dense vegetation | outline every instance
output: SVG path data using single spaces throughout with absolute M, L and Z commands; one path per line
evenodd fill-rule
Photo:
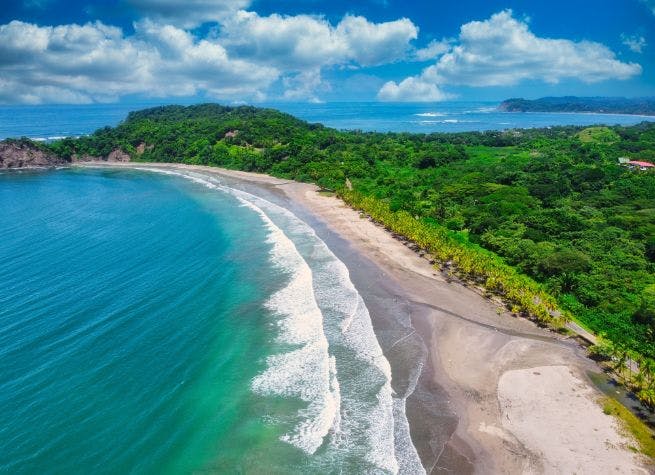
M 425 134 L 344 132 L 305 122 L 273 110 L 244 107 L 231 108 L 210 104 L 190 107 L 168 106 L 131 113 L 125 122 L 114 128 L 101 129 L 89 137 L 63 140 L 49 145 L 59 156 L 105 156 L 118 146 L 138 160 L 192 163 L 263 172 L 304 181 L 313 181 L 326 188 L 339 190 L 344 198 L 386 224 L 423 245 L 441 261 L 450 261 L 460 272 L 486 286 L 489 291 L 504 297 L 512 309 L 544 321 L 568 314 L 616 344 L 654 359 L 655 355 L 655 173 L 630 170 L 618 164 L 618 157 L 655 161 L 655 124 L 643 124 L 631 127 L 560 128 L 477 133 Z M 353 184 L 353 192 L 345 189 L 346 178 Z
M 500 110 L 511 112 L 589 112 L 646 115 L 655 115 L 655 98 L 638 98 L 576 97 L 570 96 L 568 97 L 547 97 L 534 100 L 528 100 L 520 98 L 514 99 L 510 99 L 503 101 L 499 107 Z

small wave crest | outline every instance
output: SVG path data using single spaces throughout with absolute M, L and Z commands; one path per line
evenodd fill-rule
M 34 137 L 30 139 L 37 142 L 46 142 L 62 140 L 68 138 L 79 138 L 79 136 L 50 136 L 46 137 Z
M 420 113 L 414 114 L 415 116 L 422 117 L 442 117 L 447 115 L 446 113 L 438 112 L 426 112 L 424 113 Z
M 480 121 L 469 120 L 455 119 L 444 119 L 442 120 L 423 120 L 419 121 L 419 124 L 423 125 L 436 124 L 447 124 L 468 123 L 476 123 Z

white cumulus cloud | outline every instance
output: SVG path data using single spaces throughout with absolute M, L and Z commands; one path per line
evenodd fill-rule
M 148 21 L 135 24 L 136 35 L 126 37 L 120 29 L 97 22 L 84 25 L 67 25 L 52 27 L 43 27 L 16 21 L 0 27 L 0 103 L 18 102 L 31 103 L 54 102 L 80 103 L 98 101 L 110 101 L 127 94 L 140 94 L 162 96 L 176 96 L 191 95 L 201 92 L 223 97 L 237 96 L 250 97 L 269 86 L 280 74 L 275 68 L 231 58 L 221 45 L 204 39 L 198 39 L 189 33 L 172 26 L 160 26 Z
M 0 103 L 78 102 L 111 101 L 123 95 L 135 94 L 161 97 L 206 94 L 219 98 L 247 100 L 264 98 L 274 83 L 280 86 L 283 98 L 317 100 L 317 92 L 329 90 L 330 85 L 320 75 L 325 68 L 358 68 L 397 61 L 407 56 L 418 33 L 417 27 L 407 19 L 378 23 L 369 22 L 366 18 L 348 15 L 334 25 L 322 17 L 306 15 L 286 16 L 277 15 L 261 16 L 253 12 L 229 10 L 246 4 L 245 0 L 190 1 L 188 11 L 195 11 L 194 21 L 216 17 L 221 22 L 205 36 L 199 37 L 182 27 L 163 21 L 169 16 L 173 17 L 180 3 L 172 0 L 130 0 L 144 8 L 150 8 L 148 17 L 134 23 L 134 34 L 126 35 L 121 29 L 98 22 L 82 25 L 40 26 L 19 21 L 0 26 Z M 186 17 L 176 15 L 177 22 Z
M 362 66 L 369 66 L 387 63 L 404 58 L 410 47 L 410 42 L 418 36 L 418 29 L 409 19 L 403 19 L 382 23 L 372 23 L 363 17 L 346 15 L 338 24 L 333 25 L 322 17 L 307 15 L 284 16 L 276 14 L 268 16 L 261 16 L 254 12 L 239 11 L 236 15 L 226 19 L 221 26 L 220 37 L 225 46 L 239 56 L 273 64 L 283 69 L 302 70 L 324 66 L 352 64 Z
M 339 42 L 345 42 L 347 51 L 346 56 L 359 65 L 370 66 L 389 63 L 404 58 L 409 48 L 411 41 L 418 37 L 418 28 L 407 18 L 377 24 L 369 22 L 366 18 L 359 16 L 352 16 L 348 15 L 338 24 L 334 32 L 335 40 Z
M 391 63 L 406 58 L 411 50 L 411 41 L 417 38 L 418 28 L 407 18 L 381 23 L 372 23 L 363 17 L 347 15 L 336 24 L 331 23 L 323 17 L 308 15 L 285 16 L 276 14 L 261 16 L 254 12 L 240 11 L 222 22 L 218 37 L 227 50 L 235 56 L 274 67 L 286 73 L 283 82 L 286 89 L 284 98 L 299 100 L 304 99 L 317 100 L 316 92 L 331 87 L 321 77 L 322 69 L 333 67 L 357 68 Z
M 315 93 L 320 90 L 330 90 L 330 85 L 324 82 L 319 69 L 301 72 L 294 75 L 286 76 L 283 80 L 285 90 L 283 96 L 287 100 L 306 100 L 317 103 L 321 101 Z
M 458 37 L 450 50 L 441 56 L 435 64 L 425 69 L 415 79 L 414 84 L 432 84 L 438 87 L 450 85 L 483 86 L 504 86 L 513 85 L 525 80 L 535 80 L 553 84 L 565 79 L 575 79 L 589 83 L 612 79 L 626 79 L 641 73 L 641 65 L 619 61 L 610 49 L 599 43 L 588 41 L 575 42 L 567 39 L 540 38 L 531 32 L 527 23 L 514 18 L 510 9 L 495 14 L 485 21 L 473 21 L 462 26 Z M 379 96 L 384 99 L 396 84 L 399 89 L 404 81 L 399 84 L 386 83 Z
M 647 45 L 645 38 L 643 36 L 633 35 L 631 36 L 623 34 L 621 36 L 622 43 L 626 46 L 632 51 L 636 53 L 642 53 L 644 49 Z
M 428 45 L 423 48 L 417 49 L 414 55 L 416 60 L 421 61 L 428 61 L 436 58 L 450 50 L 450 41 L 446 40 L 438 41 L 433 39 Z
M 440 89 L 436 84 L 428 82 L 416 77 L 409 77 L 398 83 L 391 81 L 384 84 L 378 93 L 378 99 L 390 102 L 436 102 L 445 100 L 451 97 Z

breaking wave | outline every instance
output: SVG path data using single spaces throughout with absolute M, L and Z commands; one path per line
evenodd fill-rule
M 415 114 L 415 116 L 422 117 L 442 117 L 447 115 L 446 113 L 438 112 L 426 112 L 424 113 L 419 113 Z

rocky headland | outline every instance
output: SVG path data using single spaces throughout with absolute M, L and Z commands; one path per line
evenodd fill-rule
M 79 155 L 75 154 L 70 157 L 63 157 L 54 153 L 45 145 L 26 139 L 7 139 L 0 142 L 0 169 L 29 168 L 43 168 L 70 165 L 68 164 L 79 162 L 101 161 L 112 162 L 129 162 L 131 159 L 130 155 L 120 149 L 114 149 L 107 156 L 103 157 L 87 155 Z

